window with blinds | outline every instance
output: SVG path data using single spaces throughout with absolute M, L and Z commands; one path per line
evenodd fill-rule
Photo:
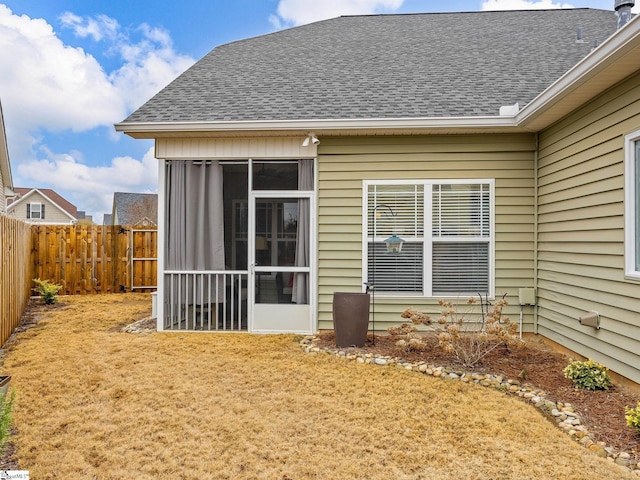
M 433 296 L 440 296 L 483 293 L 491 291 L 492 251 L 493 232 L 492 217 L 492 183 L 484 181 L 452 182 L 393 183 L 371 183 L 366 186 L 367 202 L 367 280 L 379 292 Z M 404 240 L 401 253 L 388 253 L 385 240 L 393 235 L 397 235 Z
M 633 160 L 634 175 L 632 180 L 634 189 L 634 215 L 633 220 L 635 225 L 634 256 L 634 260 L 635 272 L 640 272 L 640 139 L 632 143 L 636 147 L 632 150 Z
M 424 189 L 422 185 L 402 184 L 389 185 L 379 184 L 369 186 L 368 203 L 368 269 L 369 275 L 368 282 L 375 287 L 377 291 L 388 292 L 419 293 L 423 292 L 424 252 Z M 388 254 L 385 240 L 395 234 L 403 239 L 401 254 Z
M 489 291 L 489 243 L 491 236 L 490 213 L 490 188 L 488 184 L 440 184 L 432 186 L 432 295 L 454 295 L 460 293 L 484 293 Z
M 636 279 L 640 279 L 640 130 L 625 136 L 625 276 Z
M 45 205 L 40 203 L 27 203 L 27 219 L 44 219 Z

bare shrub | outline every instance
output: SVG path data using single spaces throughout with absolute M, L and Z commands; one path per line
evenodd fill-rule
M 469 298 L 467 303 L 468 308 L 462 312 L 452 301 L 439 300 L 439 304 L 442 308 L 440 316 L 435 325 L 427 314 L 419 310 L 409 308 L 402 312 L 401 317 L 410 319 L 412 323 L 406 323 L 398 327 L 392 327 L 388 329 L 390 334 L 404 337 L 396 342 L 397 347 L 403 351 L 423 351 L 426 347 L 422 334 L 417 333 L 417 325 L 425 325 L 436 334 L 440 348 L 455 357 L 457 361 L 466 367 L 472 367 L 478 364 L 484 357 L 497 348 L 501 346 L 508 348 L 520 348 L 524 346 L 524 341 L 518 336 L 518 325 L 502 314 L 503 307 L 509 303 L 503 298 L 498 300 L 492 305 L 480 297 L 480 303 L 473 297 Z M 478 304 L 481 310 L 479 315 L 476 311 Z

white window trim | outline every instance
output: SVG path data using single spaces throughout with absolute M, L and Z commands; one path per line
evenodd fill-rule
M 635 164 L 636 142 L 640 142 L 640 129 L 625 136 L 625 141 L 624 145 L 625 153 L 625 273 L 626 277 L 640 280 L 640 271 L 636 270 L 636 240 L 635 236 L 636 228 L 636 221 L 638 212 L 635 211 L 635 178 L 640 172 L 636 172 Z
M 436 179 L 424 180 L 420 179 L 404 180 L 364 180 L 362 191 L 362 234 L 362 274 L 363 292 L 368 278 L 368 227 L 369 217 L 367 197 L 370 185 L 423 185 L 425 189 L 425 199 L 431 197 L 433 185 L 442 184 L 488 184 L 490 191 L 490 233 L 488 241 L 489 245 L 489 298 L 495 298 L 495 234 L 496 230 L 495 217 L 495 179 L 486 179 L 471 178 L 467 179 Z M 432 246 L 431 233 L 428 240 L 425 233 L 424 242 L 424 270 L 423 293 L 405 294 L 386 292 L 376 292 L 377 297 L 397 298 L 401 297 L 420 298 L 443 298 L 443 295 L 433 296 L 431 279 L 432 263 Z M 425 220 L 424 232 L 432 232 L 432 216 L 425 213 L 430 210 L 432 200 L 429 200 L 429 204 L 425 208 L 424 222 Z
M 30 208 L 29 215 L 29 219 L 35 219 L 42 220 L 42 202 L 29 202 Z M 36 217 L 33 216 L 34 212 L 33 208 L 36 204 L 38 207 L 38 216 Z

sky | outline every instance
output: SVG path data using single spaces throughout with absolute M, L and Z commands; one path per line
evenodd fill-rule
M 0 101 L 2 105 L 14 186 L 52 188 L 100 224 L 104 213 L 111 213 L 114 191 L 157 193 L 157 161 L 153 156 L 153 141 L 136 140 L 115 131 L 113 125 L 121 121 L 213 48 L 226 43 L 342 15 L 396 13 L 565 8 L 593 8 L 613 10 L 614 0 L 572 0 L 565 2 L 545 0 L 323 0 L 171 0 L 0 0 Z M 633 11 L 640 14 L 640 1 Z

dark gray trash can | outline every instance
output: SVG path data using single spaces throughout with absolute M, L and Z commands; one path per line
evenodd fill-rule
M 370 295 L 367 293 L 358 293 L 334 292 L 333 301 L 333 318 L 336 346 L 339 347 L 352 347 L 350 346 L 362 347 L 366 344 L 369 318 Z

